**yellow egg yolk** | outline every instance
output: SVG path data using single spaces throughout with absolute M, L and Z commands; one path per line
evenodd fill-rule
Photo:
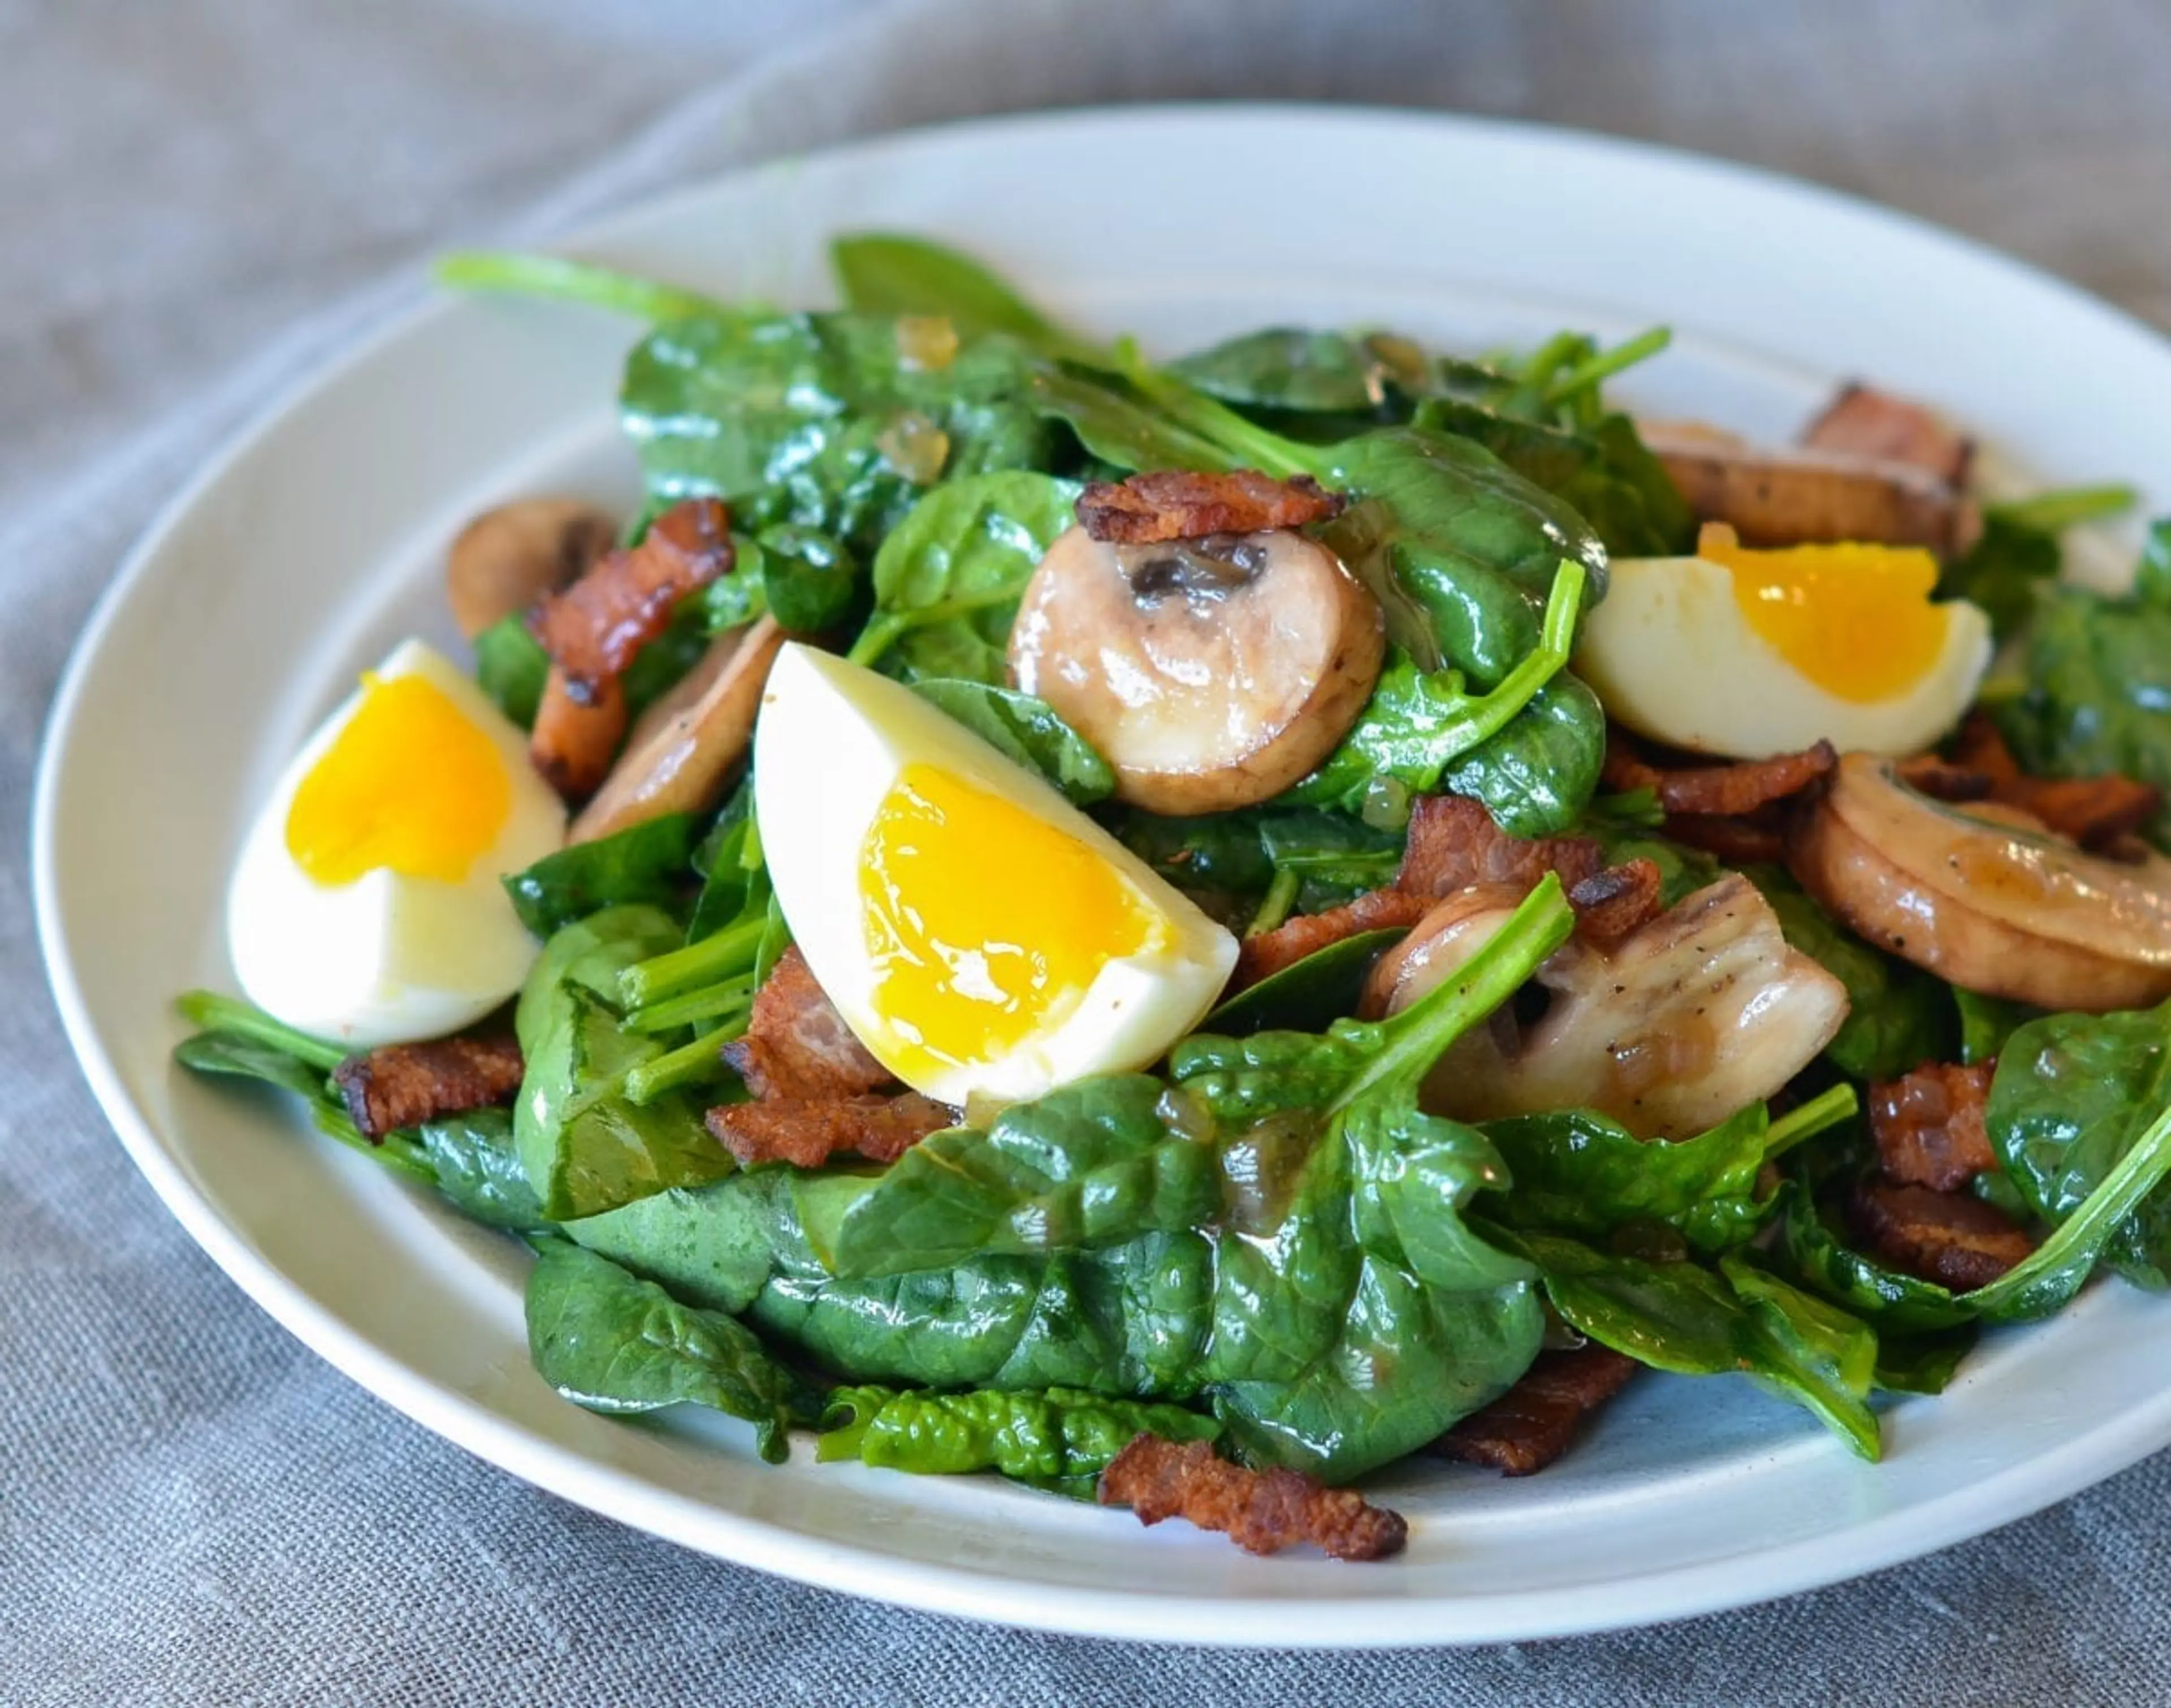
M 1706 529 L 1697 554 L 1730 570 L 1738 604 L 1750 628 L 1806 678 L 1841 699 L 1870 704 L 1903 694 L 1933 669 L 1946 643 L 1950 612 L 1929 602 L 1938 573 L 1937 560 L 1927 550 L 1859 543 L 1804 546 L 1777 550 L 1747 550 L 1734 542 L 1729 530 Z
M 910 1079 L 915 1068 L 993 1061 L 1064 1019 L 1107 962 L 1160 945 L 1166 929 L 1120 873 L 1085 843 L 1009 800 L 923 763 L 906 766 L 880 805 L 863 843 L 860 886 L 864 934 L 876 975 L 875 1004 L 896 1036 L 875 1046 L 887 1066 Z
M 384 679 L 366 672 L 359 705 L 298 787 L 286 820 L 286 847 L 302 870 L 320 885 L 339 887 L 380 868 L 404 875 L 456 882 L 465 879 L 475 859 L 492 846 L 511 813 L 512 786 L 501 752 L 443 691 L 419 674 Z

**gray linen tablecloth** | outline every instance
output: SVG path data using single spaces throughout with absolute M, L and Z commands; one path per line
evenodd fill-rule
M 1005 108 L 1153 98 L 1245 95 L 1367 100 L 1526 116 L 1669 142 L 1820 179 L 1961 228 L 2171 324 L 2171 9 L 2158 0 L 2024 7 L 1975 0 L 1302 4 L 1272 0 L 996 0 L 876 8 L 843 0 L 522 3 L 517 0 L 0 0 L 0 1700 L 10 1704 L 1095 1703 L 2050 1703 L 2171 1700 L 2171 1458 L 2160 1457 L 2046 1514 L 1911 1566 L 1772 1606 L 1619 1636 L 1460 1652 L 1335 1655 L 1168 1651 L 979 1629 L 844 1599 L 685 1553 L 545 1497 L 414 1427 L 290 1340 L 200 1256 L 137 1177 L 72 1068 L 35 961 L 24 859 L 34 749 L 66 648 L 125 548 L 192 466 L 298 377 L 420 293 L 422 259 L 452 242 L 539 240 L 629 197 L 724 167 L 860 133 Z

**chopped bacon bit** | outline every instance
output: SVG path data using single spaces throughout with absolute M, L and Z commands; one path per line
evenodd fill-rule
M 1605 863 L 1601 845 L 1589 838 L 1566 836 L 1536 839 L 1516 838 L 1502 830 L 1481 802 L 1462 795 L 1421 796 L 1414 804 L 1404 856 L 1396 882 L 1396 888 L 1439 900 L 1481 883 L 1534 886 L 1549 871 L 1557 871 L 1569 889 L 1599 873 Z
M 1854 1230 L 1877 1257 L 1897 1268 L 1960 1293 L 1986 1285 L 2026 1257 L 2034 1247 L 2027 1232 L 1995 1207 L 1965 1192 L 1940 1192 L 1924 1186 L 1869 1178 L 1857 1186 L 1849 1205 Z
M 1804 448 L 1916 466 L 1955 490 L 1965 483 L 1972 461 L 1973 441 L 1951 428 L 1923 406 L 1858 383 L 1848 383 L 1802 435 Z
M 1985 780 L 1983 794 L 1969 798 L 1939 793 L 1937 784 L 1946 779 L 1929 774 L 1922 762 L 1912 762 L 1901 774 L 1916 787 L 1940 799 L 1985 799 L 2026 811 L 2052 830 L 2092 852 L 2108 852 L 2152 821 L 2163 802 L 2160 790 L 2115 773 L 2088 779 L 2055 779 L 2032 777 L 2024 773 L 1993 721 L 1979 713 L 1970 716 L 1956 739 L 1951 771 Z
M 1347 501 L 1305 475 L 1279 482 L 1256 470 L 1241 469 L 1224 473 L 1164 471 L 1135 474 L 1121 483 L 1094 483 L 1086 486 L 1074 506 L 1079 521 L 1092 539 L 1132 545 L 1298 527 L 1337 515 Z
M 1348 938 L 1374 930 L 1412 927 L 1433 905 L 1433 899 L 1390 888 L 1367 891 L 1346 904 L 1317 913 L 1292 917 L 1280 926 L 1244 940 L 1229 988 L 1232 993 L 1282 971 L 1311 954 Z
M 927 1135 L 955 1125 L 956 1115 L 949 1107 L 912 1091 L 889 1096 L 868 1095 L 821 1098 L 778 1097 L 711 1108 L 705 1116 L 708 1127 L 743 1166 L 784 1161 L 801 1168 L 818 1168 L 839 1154 L 852 1153 L 883 1164 L 893 1162 Z
M 1895 768 L 1897 776 L 1911 788 L 1938 800 L 1952 804 L 1965 804 L 1990 800 L 1996 790 L 1992 779 L 1983 772 L 1945 761 L 1932 752 L 1902 759 Z
M 1871 1084 L 1868 1093 L 1870 1125 L 1884 1175 L 1893 1181 L 1949 1193 L 1965 1186 L 1976 1175 L 1997 1167 L 1997 1159 L 1988 1140 L 1985 1116 L 1995 1063 L 1969 1065 L 1928 1064 L 1895 1079 Z
M 386 1046 L 346 1057 L 331 1075 L 357 1128 L 373 1143 L 392 1132 L 441 1116 L 506 1102 L 519 1090 L 523 1073 L 523 1059 L 518 1043 L 508 1035 L 446 1039 Z
M 1617 1393 L 1640 1366 L 1635 1360 L 1593 1341 L 1578 1349 L 1541 1353 L 1524 1376 L 1500 1398 L 1461 1422 L 1434 1444 L 1436 1453 L 1493 1468 L 1509 1476 L 1528 1475 L 1547 1467 L 1564 1454 L 1585 1419 Z
M 1336 1560 L 1372 1561 L 1397 1554 L 1407 1543 L 1407 1523 L 1397 1513 L 1370 1505 L 1356 1491 L 1329 1489 L 1311 1476 L 1283 1467 L 1259 1472 L 1220 1458 L 1208 1441 L 1177 1444 L 1149 1434 L 1139 1434 L 1102 1472 L 1096 1496 L 1102 1505 L 1128 1505 L 1146 1526 L 1179 1516 L 1203 1529 L 1221 1531 L 1252 1554 L 1271 1554 L 1295 1543 L 1311 1542 Z
M 1654 860 L 1640 857 L 1600 871 L 1573 885 L 1568 891 L 1568 899 L 1576 912 L 1579 933 L 1599 948 L 1609 948 L 1662 913 L 1663 872 Z
M 1737 867 L 1757 863 L 1782 864 L 1785 856 L 1784 829 L 1766 812 L 1735 817 L 1701 814 L 1672 814 L 1664 821 L 1664 832 L 1672 840 L 1710 854 L 1727 865 Z
M 1803 752 L 1760 760 L 1661 768 L 1642 757 L 1616 731 L 1609 742 L 1601 777 L 1609 788 L 1625 790 L 1650 788 L 1667 814 L 1738 817 L 1799 793 L 1836 767 L 1837 751 L 1825 740 Z
M 893 1079 L 853 1033 L 814 977 L 796 945 L 786 949 L 755 996 L 747 1034 L 723 1047 L 723 1056 L 757 1098 L 820 1100 L 854 1097 L 888 1085 Z
M 545 596 L 528 618 L 533 635 L 574 684 L 590 684 L 622 674 L 643 646 L 662 632 L 680 598 L 729 570 L 733 562 L 728 509 L 715 498 L 682 501 L 657 517 L 639 546 L 611 551 L 564 592 Z

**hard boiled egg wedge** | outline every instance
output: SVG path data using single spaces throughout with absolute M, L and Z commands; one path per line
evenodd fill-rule
M 944 1102 L 1021 1100 L 1082 1075 L 1144 1067 L 1195 1024 L 1220 993 L 1236 958 L 1236 940 L 1052 788 L 898 683 L 818 651 L 785 645 L 769 676 L 754 738 L 755 804 L 765 859 L 785 921 L 815 977 L 869 1051 L 908 1085 Z
M 411 640 L 399 646 L 315 734 L 284 774 L 248 838 L 228 894 L 228 941 L 237 974 L 249 999 L 286 1023 L 357 1048 L 442 1035 L 478 1020 L 517 989 L 538 950 L 498 881 L 561 846 L 566 816 L 557 796 L 531 769 L 523 735 L 458 668 L 428 646 Z
M 1839 749 L 1896 755 L 1920 752 L 1949 732 L 1971 704 L 1993 651 L 1987 616 L 1966 601 L 1931 602 L 1938 564 L 1924 550 L 1855 543 L 1750 551 L 1737 545 L 1729 528 L 1706 527 L 1695 557 L 1616 560 L 1605 599 L 1589 614 L 1573 664 L 1615 720 L 1639 734 L 1687 750 L 1741 758 L 1761 758 L 1831 740 Z

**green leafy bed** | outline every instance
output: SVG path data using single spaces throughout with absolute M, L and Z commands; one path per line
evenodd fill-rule
M 987 1470 L 1075 1494 L 1141 1429 L 1341 1481 L 1410 1454 L 1509 1387 L 1561 1327 L 1683 1375 L 1746 1375 L 1875 1457 L 1878 1393 L 1941 1387 L 1983 1323 L 2044 1315 L 2104 1265 L 2156 1288 L 2171 1267 L 2171 1011 L 2032 1016 L 1954 989 L 1847 933 L 1781 871 L 1753 870 L 1792 940 L 1846 983 L 1848 1023 L 1779 1114 L 1758 1104 L 1680 1143 L 1643 1143 L 1604 1116 L 1574 1109 L 1470 1126 L 1423 1111 L 1417 1087 L 1442 1050 L 1509 998 L 1567 935 L 1572 915 L 1549 879 L 1461 975 L 1390 1021 L 1348 1018 L 1380 933 L 1337 946 L 1237 999 L 1149 1073 L 1089 1079 L 925 1142 L 893 1165 L 737 1170 L 702 1126 L 702 1110 L 745 1094 L 719 1056 L 785 942 L 744 788 L 717 814 L 663 818 L 547 859 L 507 885 L 544 948 L 517 1007 L 528 1075 L 517 1103 L 363 1142 L 327 1081 L 340 1052 L 223 997 L 189 997 L 183 1064 L 299 1094 L 322 1129 L 535 1248 L 528 1312 L 535 1367 L 571 1400 L 614 1413 L 695 1402 L 749 1421 L 772 1459 L 796 1425 L 823 1430 L 818 1456 L 933 1473 Z M 789 314 L 535 258 L 456 257 L 455 282 L 574 297 L 646 319 L 620 398 L 653 511 L 689 494 L 721 495 L 740 533 L 737 570 L 690 598 L 627 683 L 636 705 L 664 691 L 714 632 L 766 610 L 890 674 L 1053 784 L 1225 918 L 1268 924 L 1389 881 L 1414 794 L 1471 795 L 1519 835 L 1580 829 L 1662 862 L 1671 899 L 1717 875 L 1708 858 L 1664 843 L 1629 801 L 1595 800 L 1606 725 L 1596 698 L 1565 668 L 1580 613 L 1604 597 L 1608 557 L 1685 549 L 1691 518 L 1601 383 L 1665 341 L 1656 333 L 1609 351 L 1567 334 L 1526 357 L 1476 364 L 1383 335 L 1262 330 L 1161 367 L 1061 329 L 968 260 L 911 239 L 870 236 L 837 245 L 846 308 Z M 1388 611 L 1390 655 L 1373 698 L 1337 750 L 1280 798 L 1245 812 L 1177 821 L 1111 806 L 1109 766 L 1047 705 L 1005 686 L 1004 650 L 1018 595 L 1086 479 L 1169 467 L 1311 475 L 1353 501 L 1324 533 Z M 2025 763 L 2054 775 L 2114 768 L 2171 786 L 2171 533 L 2156 536 L 2134 593 L 2117 599 L 2053 585 L 2066 507 L 2000 511 L 1945 589 L 1977 594 L 2017 640 L 2021 668 L 1995 712 Z M 1993 1285 L 1962 1295 L 1891 1271 L 1849 1245 L 1836 1209 L 1863 1162 L 1856 1087 L 1920 1063 L 1997 1055 L 1988 1129 L 2007 1189 L 2045 1235 L 2035 1255 Z M 526 631 L 510 622 L 481 637 L 478 674 L 516 720 L 532 719 L 544 667 Z

